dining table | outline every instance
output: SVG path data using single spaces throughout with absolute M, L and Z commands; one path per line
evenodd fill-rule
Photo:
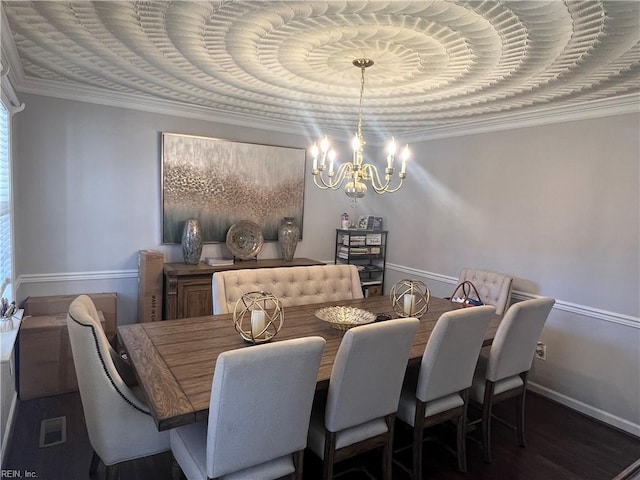
M 133 324 L 118 327 L 118 336 L 133 369 L 158 429 L 162 431 L 207 419 L 214 371 L 218 355 L 223 352 L 241 348 L 257 348 L 241 338 L 235 327 L 233 313 Z M 366 310 L 376 315 L 387 314 L 391 321 L 399 316 L 394 310 L 389 296 L 372 296 L 367 298 L 285 307 L 283 326 L 271 342 L 310 336 L 320 336 L 327 340 L 317 377 L 317 390 L 327 389 L 333 365 L 344 331 L 338 330 L 316 316 L 316 311 L 327 306 L 347 306 Z M 429 303 L 429 308 L 420 318 L 420 324 L 409 356 L 408 365 L 419 364 L 431 333 L 439 317 L 444 313 L 462 307 L 451 301 L 431 296 Z M 494 315 L 485 336 L 484 345 L 490 345 L 502 316 Z

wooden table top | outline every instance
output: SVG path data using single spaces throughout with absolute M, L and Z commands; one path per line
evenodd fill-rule
M 146 397 L 156 424 L 160 431 L 207 419 L 213 375 L 217 356 L 224 351 L 252 346 L 241 339 L 234 327 L 232 314 L 217 315 L 119 326 L 118 333 L 122 344 L 126 350 Z M 327 388 L 333 364 L 343 333 L 315 317 L 314 312 L 320 308 L 331 305 L 353 306 L 377 313 L 386 313 L 397 319 L 388 296 L 378 296 L 363 299 L 315 304 L 286 308 L 283 327 L 273 341 L 317 335 L 326 339 L 326 344 L 318 375 L 318 389 Z M 410 356 L 409 363 L 419 363 L 432 330 L 441 314 L 459 307 L 446 300 L 432 297 L 428 311 L 422 318 Z M 491 344 L 501 317 L 495 315 L 485 336 L 485 345 Z

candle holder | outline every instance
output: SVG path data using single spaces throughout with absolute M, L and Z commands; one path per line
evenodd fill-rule
M 235 329 L 245 341 L 254 344 L 266 343 L 273 339 L 281 329 L 284 321 L 284 312 L 279 300 L 276 296 L 268 292 L 257 291 L 243 294 L 241 298 L 236 302 L 233 314 Z
M 425 283 L 416 280 L 404 279 L 399 281 L 392 287 L 390 295 L 391 300 L 394 311 L 401 317 L 420 317 L 425 314 L 428 310 L 430 298 L 430 291 Z

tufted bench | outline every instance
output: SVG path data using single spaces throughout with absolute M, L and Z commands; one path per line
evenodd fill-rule
M 510 304 L 513 278 L 497 272 L 466 268 L 461 271 L 458 282 L 471 281 L 477 289 L 483 303 L 487 305 L 492 305 L 496 307 L 496 314 L 502 315 Z
M 363 298 L 359 275 L 355 265 L 317 265 L 310 266 L 231 270 L 223 271 L 214 273 L 212 279 L 213 313 L 217 314 L 233 312 L 237 300 L 245 293 L 256 291 L 270 292 L 279 298 L 284 307 L 290 306 L 342 300 Z

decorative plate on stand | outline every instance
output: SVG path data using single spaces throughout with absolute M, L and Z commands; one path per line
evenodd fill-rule
M 262 249 L 264 241 L 263 235 L 260 226 L 253 222 L 244 220 L 232 225 L 229 229 L 226 236 L 226 243 L 227 247 L 233 256 L 240 259 L 245 260 L 251 259 L 256 257 Z

